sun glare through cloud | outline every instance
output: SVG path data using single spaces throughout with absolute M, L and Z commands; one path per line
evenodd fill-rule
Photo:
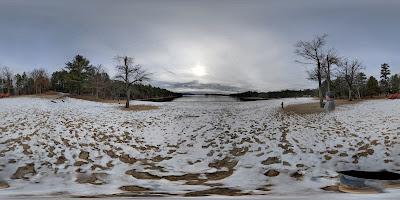
M 206 68 L 205 66 L 198 64 L 196 66 L 191 69 L 192 74 L 196 76 L 201 77 L 207 75 Z

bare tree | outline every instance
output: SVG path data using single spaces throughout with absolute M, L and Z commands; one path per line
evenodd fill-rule
M 327 86 L 327 92 L 330 92 L 331 90 L 331 81 L 332 69 L 333 65 L 337 65 L 340 59 L 337 55 L 336 51 L 332 48 L 327 50 L 323 57 L 324 57 L 322 64 L 326 78 Z
M 133 84 L 137 84 L 149 79 L 149 75 L 151 75 L 145 70 L 144 70 L 142 66 L 137 64 L 135 66 L 134 61 L 135 60 L 131 57 L 123 56 L 124 57 L 119 56 L 115 58 L 117 59 L 118 64 L 116 67 L 117 72 L 116 79 L 123 81 L 125 86 L 126 98 L 126 103 L 125 108 L 129 108 L 130 92 L 131 87 Z
M 365 91 L 367 81 L 367 77 L 366 76 L 363 72 L 359 72 L 356 76 L 354 82 L 354 83 L 356 90 L 357 98 L 360 99 L 361 99 L 361 94 L 360 90 L 364 89 Z
M 316 36 L 313 40 L 309 41 L 298 41 L 295 46 L 296 48 L 295 53 L 303 59 L 301 60 L 297 60 L 295 61 L 304 64 L 311 64 L 315 66 L 315 69 L 309 74 L 313 76 L 309 78 L 314 78 L 314 75 L 315 76 L 318 82 L 318 87 L 320 103 L 320 107 L 323 107 L 323 103 L 322 84 L 322 80 L 323 72 L 322 65 L 324 57 L 323 52 L 323 48 L 326 43 L 326 40 L 327 34 L 324 34 L 320 36 Z
M 12 82 L 13 74 L 9 68 L 5 66 L 0 68 L 0 82 L 3 86 L 4 90 L 5 88 L 6 93 L 10 93 L 11 90 L 13 86 Z M 4 91 L 0 91 L 1 92 L 3 92 Z
M 106 87 L 106 82 L 109 78 L 108 79 L 108 75 L 105 71 L 102 65 L 98 65 L 93 67 L 93 74 L 91 78 L 91 82 L 92 86 L 95 90 L 95 95 L 98 100 L 99 97 L 99 92 Z
M 348 95 L 349 101 L 352 101 L 353 99 L 352 97 L 353 89 L 356 79 L 356 77 L 364 67 L 362 66 L 361 62 L 356 59 L 350 60 L 346 58 L 342 59 L 341 60 L 338 64 L 339 75 L 344 78 L 347 84 L 348 90 Z
M 35 94 L 40 94 L 44 92 L 48 87 L 50 82 L 47 74 L 45 70 L 43 69 L 35 69 L 31 72 L 31 76 L 33 80 L 33 83 Z

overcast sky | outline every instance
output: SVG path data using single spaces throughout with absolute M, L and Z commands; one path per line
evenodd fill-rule
M 94 0 L 0 0 L 0 65 L 9 67 L 15 72 L 29 71 L 36 67 L 44 68 L 50 73 L 61 68 L 78 53 L 86 57 L 95 65 L 102 64 L 111 75 L 115 64 L 113 58 L 117 55 L 134 56 L 137 63 L 141 64 L 152 73 L 152 83 L 178 91 L 193 90 L 208 91 L 235 91 L 251 89 L 262 91 L 289 89 L 316 88 L 316 83 L 306 80 L 306 66 L 295 63 L 294 44 L 299 40 L 311 40 L 314 35 L 327 33 L 329 46 L 334 47 L 340 55 L 361 60 L 365 67 L 367 75 L 378 76 L 380 64 L 389 62 L 392 72 L 400 73 L 400 11 L 400 1 L 339 0 L 329 1 L 312 0 L 272 1 L 265 0 L 187 1 L 174 1 L 170 0 L 150 1 Z

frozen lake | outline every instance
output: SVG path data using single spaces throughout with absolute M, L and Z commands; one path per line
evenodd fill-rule
M 230 96 L 212 95 L 183 95 L 185 96 L 176 99 L 172 102 L 237 102 L 240 101 L 236 98 L 230 97 Z

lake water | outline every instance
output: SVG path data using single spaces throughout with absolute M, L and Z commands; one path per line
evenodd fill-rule
M 177 98 L 172 101 L 175 102 L 235 102 L 239 101 L 239 99 L 228 96 L 210 95 L 184 95 L 183 97 Z

